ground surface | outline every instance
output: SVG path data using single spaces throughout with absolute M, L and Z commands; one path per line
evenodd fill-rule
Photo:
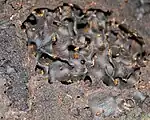
M 0 119 L 3 120 L 94 120 L 92 119 L 98 120 L 95 116 L 95 118 L 89 109 L 85 109 L 87 106 L 87 95 L 89 98 L 97 95 L 99 99 L 103 96 L 109 96 L 109 94 L 122 94 L 122 96 L 127 96 L 131 93 L 134 93 L 136 89 L 142 92 L 146 98 L 142 104 L 135 107 L 131 110 L 124 113 L 116 118 L 109 117 L 104 119 L 121 120 L 149 120 L 150 118 L 150 62 L 146 62 L 146 67 L 141 68 L 141 73 L 138 78 L 141 82 L 137 84 L 136 88 L 130 89 L 125 89 L 121 90 L 116 88 L 106 87 L 102 89 L 91 88 L 87 90 L 82 84 L 83 83 L 79 82 L 69 85 L 63 85 L 60 83 L 48 84 L 47 80 L 43 80 L 41 76 L 37 75 L 34 71 L 33 66 L 35 65 L 34 61 L 32 57 L 28 55 L 28 50 L 26 44 L 26 35 L 20 28 L 21 23 L 22 23 L 34 8 L 42 7 L 46 7 L 52 9 L 58 5 L 64 2 L 74 3 L 79 5 L 83 8 L 91 7 L 104 9 L 105 10 L 112 10 L 113 12 L 112 16 L 118 21 L 122 22 L 123 21 L 132 29 L 137 31 L 146 41 L 147 52 L 150 45 L 150 12 L 149 8 L 145 4 L 139 7 L 139 1 L 137 0 L 81 0 L 56 0 L 58 1 L 50 0 L 0 0 L 0 94 Z M 146 14 L 141 14 L 138 11 L 140 7 L 146 11 Z

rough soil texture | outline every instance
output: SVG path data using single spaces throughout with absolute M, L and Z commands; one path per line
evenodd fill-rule
M 59 82 L 58 83 L 50 84 L 34 71 L 34 58 L 28 54 L 28 49 L 26 45 L 26 37 L 25 33 L 21 30 L 20 26 L 21 24 L 31 12 L 34 9 L 40 7 L 46 7 L 52 9 L 64 2 L 74 3 L 84 8 L 94 7 L 95 8 L 100 8 L 105 10 L 109 10 L 113 11 L 112 18 L 114 17 L 117 21 L 121 22 L 124 21 L 128 25 L 130 29 L 135 30 L 145 39 L 147 51 L 149 51 L 150 43 L 150 11 L 148 7 L 143 5 L 139 7 L 139 0 L 56 0 L 58 1 L 50 0 L 0 0 L 0 94 L 0 119 L 3 120 L 102 120 L 111 120 L 150 120 L 150 62 L 146 62 L 146 67 L 141 68 L 141 72 L 138 78 L 140 82 L 137 83 L 136 88 L 130 89 L 125 89 L 121 90 L 116 88 L 110 87 L 106 87 L 102 89 L 91 88 L 87 89 L 81 82 L 77 82 L 70 85 L 64 85 Z M 128 93 L 134 93 L 136 89 L 143 93 L 146 98 L 142 104 L 135 107 L 116 118 L 112 118 L 111 116 L 107 118 L 96 118 L 87 107 L 87 95 L 89 98 L 97 96 L 100 98 L 104 96 L 109 96 L 110 93 L 116 97 L 118 93 L 123 95 L 121 97 L 130 95 Z M 137 10 L 143 7 L 146 13 L 141 15 Z

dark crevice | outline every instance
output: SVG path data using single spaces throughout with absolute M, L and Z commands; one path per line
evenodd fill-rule
M 65 85 L 69 85 L 73 83 L 72 82 L 62 81 L 60 81 L 61 83 Z
M 88 24 L 86 23 L 78 23 L 77 25 L 77 29 L 81 29 L 85 28 Z

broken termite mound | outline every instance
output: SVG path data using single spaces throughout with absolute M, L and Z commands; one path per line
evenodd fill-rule
M 92 85 L 100 82 L 105 85 L 110 86 L 114 86 L 121 87 L 128 86 L 133 87 L 137 81 L 137 77 L 136 71 L 139 71 L 141 66 L 144 66 L 144 62 L 146 54 L 143 46 L 145 45 L 143 38 L 136 33 L 132 31 L 124 24 L 119 24 L 118 22 L 111 19 L 108 19 L 111 14 L 111 11 L 104 11 L 100 9 L 95 9 L 91 8 L 86 10 L 82 10 L 78 5 L 64 3 L 63 5 L 56 8 L 52 10 L 47 8 L 38 8 L 33 11 L 22 24 L 22 29 L 25 29 L 27 36 L 27 45 L 32 47 L 32 53 L 34 53 L 36 65 L 36 68 L 39 68 L 44 71 L 45 74 L 48 74 L 49 78 L 49 83 L 52 83 L 56 81 L 59 81 L 64 84 L 70 84 L 76 81 L 82 80 L 86 81 L 90 81 Z

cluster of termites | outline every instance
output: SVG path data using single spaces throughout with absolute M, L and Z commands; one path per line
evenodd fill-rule
M 22 24 L 22 28 L 25 29 L 28 38 L 27 42 L 28 46 L 34 46 L 35 58 L 37 67 L 43 70 L 45 74 L 48 74 L 49 78 L 49 82 L 51 83 L 57 80 L 65 84 L 68 84 L 80 80 L 89 80 L 92 84 L 92 82 L 101 81 L 106 85 L 121 85 L 121 83 L 125 84 L 132 81 L 136 80 L 135 72 L 139 69 L 142 64 L 144 53 L 143 47 L 144 43 L 143 39 L 134 32 L 128 29 L 125 24 L 120 24 L 113 20 L 108 19 L 111 12 L 98 9 L 88 9 L 84 12 L 79 6 L 72 4 L 67 4 L 65 3 L 61 6 L 60 6 L 53 10 L 46 8 L 39 8 L 34 10 L 27 18 Z

